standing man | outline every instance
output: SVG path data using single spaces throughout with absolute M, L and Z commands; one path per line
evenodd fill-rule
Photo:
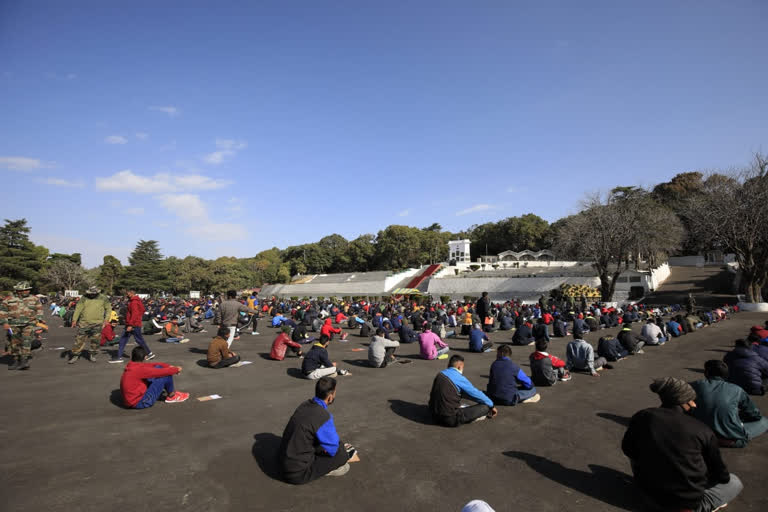
M 148 347 L 142 335 L 142 321 L 145 308 L 141 298 L 137 296 L 134 290 L 129 290 L 127 293 L 128 303 L 126 309 L 125 326 L 125 330 L 119 341 L 117 356 L 108 362 L 113 363 L 122 363 L 124 350 L 130 336 L 133 335 L 135 340 L 138 345 L 144 348 L 146 356 L 146 360 L 150 360 L 156 357 Z
M 481 326 L 486 326 L 486 318 L 490 316 L 490 300 L 488 296 L 488 292 L 484 290 L 480 299 L 477 303 L 476 308 L 476 313 L 480 318 L 480 322 Z
M 237 323 L 240 312 L 250 313 L 258 316 L 258 311 L 247 306 L 236 300 L 237 293 L 233 290 L 227 291 L 227 300 L 222 301 L 220 308 L 221 316 L 221 327 L 226 327 L 230 330 L 227 340 L 228 347 L 230 347 L 234 339 L 237 327 Z
M 337 381 L 325 375 L 317 381 L 315 388 L 315 396 L 301 404 L 295 411 L 284 431 L 279 452 L 279 460 L 283 477 L 290 484 L 304 484 L 325 475 L 332 476 L 342 476 L 349 471 L 349 462 L 356 462 L 360 460 L 355 449 L 341 441 L 335 427 L 333 416 L 327 409 L 335 401 Z
M 257 331 L 259 314 L 258 311 L 259 302 L 258 297 L 258 292 L 254 291 L 247 300 L 248 307 L 258 312 L 251 315 L 252 319 L 252 330 L 251 335 L 259 335 L 259 332 Z
M 13 360 L 8 367 L 9 370 L 26 370 L 30 368 L 29 360 L 31 356 L 31 346 L 34 336 L 35 323 L 43 320 L 43 310 L 42 305 L 36 297 L 30 296 L 31 285 L 25 281 L 17 283 L 14 287 L 15 296 L 7 297 L 0 305 L 0 320 L 6 333 L 11 332 L 11 353 Z
M 75 310 L 72 322 L 72 328 L 78 330 L 68 363 L 73 364 L 79 359 L 86 343 L 89 342 L 89 351 L 87 357 L 89 361 L 95 362 L 99 347 L 102 329 L 108 325 L 112 310 L 111 305 L 107 297 L 101 294 L 101 290 L 93 286 L 87 289 L 85 296 L 79 302 Z
M 707 425 L 690 416 L 696 407 L 696 393 L 690 385 L 681 379 L 668 377 L 656 380 L 650 386 L 651 391 L 659 395 L 661 407 L 645 409 L 633 415 L 622 442 L 622 450 L 630 460 L 635 481 L 655 509 L 674 510 L 688 509 L 700 512 L 711 512 L 721 509 L 741 492 L 743 485 L 737 476 L 730 474 L 721 456 L 716 436 Z

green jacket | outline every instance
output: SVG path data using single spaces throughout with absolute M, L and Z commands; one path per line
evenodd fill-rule
M 72 322 L 73 324 L 92 325 L 96 324 L 101 325 L 108 321 L 111 313 L 111 304 L 105 295 L 100 295 L 94 298 L 83 297 L 76 306 Z
M 697 406 L 693 413 L 695 417 L 710 427 L 718 437 L 736 441 L 735 446 L 740 447 L 745 446 L 748 440 L 742 423 L 761 420 L 761 413 L 744 390 L 739 386 L 725 381 L 719 377 L 696 381 L 691 384 L 697 395 L 696 402 Z

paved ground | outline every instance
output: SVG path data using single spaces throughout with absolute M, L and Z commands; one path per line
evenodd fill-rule
M 28 511 L 247 510 L 414 510 L 458 511 L 469 499 L 484 498 L 498 511 L 521 510 L 552 511 L 632 510 L 638 499 L 629 480 L 629 467 L 619 448 L 628 418 L 639 409 L 658 404 L 648 387 L 651 378 L 672 375 L 694 380 L 700 377 L 704 360 L 722 357 L 734 339 L 756 323 L 765 321 L 764 315 L 740 314 L 734 319 L 646 351 L 604 372 L 600 379 L 576 374 L 572 381 L 541 390 L 542 400 L 537 404 L 503 408 L 496 419 L 452 430 L 430 425 L 425 405 L 433 376 L 446 365 L 444 361 L 422 361 L 376 370 L 358 366 L 365 340 L 353 336 L 348 344 L 333 342 L 329 353 L 342 366 L 352 368 L 353 376 L 341 378 L 337 401 L 332 407 L 341 436 L 358 447 L 362 458 L 344 478 L 328 478 L 297 488 L 276 480 L 273 456 L 283 428 L 295 406 L 312 395 L 313 383 L 297 377 L 298 359 L 274 362 L 263 358 L 276 331 L 264 327 L 260 336 L 246 336 L 234 345 L 253 365 L 217 371 L 198 366 L 209 335 L 196 335 L 188 345 L 173 345 L 149 342 L 161 360 L 185 367 L 176 384 L 194 397 L 218 393 L 222 400 L 163 405 L 140 411 L 123 409 L 114 402 L 123 366 L 107 364 L 105 355 L 96 364 L 83 361 L 68 366 L 54 347 L 71 345 L 72 331 L 53 323 L 52 333 L 28 372 L 0 371 L 3 449 L 0 453 L 0 483 L 5 511 Z M 746 489 L 728 510 L 768 511 L 768 496 L 761 484 L 768 450 L 768 438 L 759 438 L 746 449 L 724 451 L 730 469 L 744 480 Z M 467 377 L 483 388 L 494 354 L 463 354 L 467 357 Z M 528 347 L 513 347 L 513 357 L 527 367 Z M 553 342 L 551 352 L 564 357 L 564 341 Z M 402 346 L 401 355 L 415 356 L 418 346 Z M 768 412 L 768 398 L 756 397 L 757 405 Z M 458 350 L 466 349 L 466 339 L 450 342 Z M 493 333 L 493 341 L 508 340 L 508 333 Z
M 671 266 L 671 276 L 654 292 L 645 297 L 642 302 L 653 305 L 662 304 L 683 304 L 688 293 L 692 293 L 698 306 L 711 307 L 719 306 L 725 303 L 733 304 L 737 302 L 736 296 L 733 292 L 734 274 L 730 273 L 724 266 L 685 267 L 681 266 Z

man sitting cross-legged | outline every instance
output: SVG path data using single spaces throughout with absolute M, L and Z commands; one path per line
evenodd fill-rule
M 229 333 L 229 327 L 220 326 L 216 337 L 213 338 L 208 347 L 207 355 L 208 367 L 218 369 L 227 367 L 240 362 L 240 356 L 230 350 L 227 340 Z
M 301 349 L 301 345 L 297 342 L 292 340 L 290 336 L 291 330 L 289 326 L 284 325 L 280 328 L 281 332 L 276 337 L 271 347 L 270 358 L 282 362 L 288 349 L 298 357 L 302 357 L 303 353 Z
M 391 364 L 397 362 L 394 354 L 396 350 L 400 345 L 398 341 L 389 340 L 384 337 L 385 333 L 384 329 L 379 328 L 371 339 L 368 351 L 368 361 L 369 365 L 375 368 L 384 368 Z
M 178 366 L 173 366 L 159 362 L 147 362 L 147 352 L 144 347 L 136 346 L 131 353 L 131 360 L 125 368 L 120 383 L 121 394 L 125 405 L 130 408 L 141 409 L 151 407 L 164 392 L 166 393 L 165 403 L 172 403 L 183 402 L 189 398 L 189 393 L 175 391 L 172 376 L 181 372 L 182 368 Z
M 508 345 L 501 345 L 497 350 L 497 358 L 490 368 L 490 377 L 486 393 L 494 403 L 502 405 L 513 406 L 518 403 L 534 403 L 540 401 L 540 396 L 537 392 L 531 380 L 519 366 L 510 359 L 512 352 Z
M 495 417 L 498 412 L 490 398 L 476 388 L 463 376 L 464 358 L 460 355 L 453 355 L 449 360 L 448 368 L 442 371 L 435 377 L 430 395 L 429 408 L 433 418 L 440 425 L 454 427 L 482 419 Z M 463 396 L 478 402 L 475 406 L 461 407 L 461 400 Z
M 350 374 L 347 370 L 337 369 L 336 363 L 330 361 L 327 350 L 327 347 L 330 341 L 329 337 L 325 335 L 321 335 L 319 342 L 314 344 L 305 356 L 302 362 L 302 372 L 305 377 L 311 380 L 316 380 L 325 376 L 346 375 Z
M 337 383 L 335 379 L 326 376 L 318 379 L 315 388 L 315 396 L 302 404 L 295 410 L 284 431 L 279 451 L 279 459 L 283 477 L 288 483 L 297 484 L 307 483 L 322 476 L 342 476 L 349 471 L 349 462 L 356 462 L 360 460 L 355 449 L 341 441 L 336 430 L 333 416 L 327 409 L 335 400 Z

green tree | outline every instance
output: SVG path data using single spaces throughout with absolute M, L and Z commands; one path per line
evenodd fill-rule
M 326 256 L 330 261 L 330 265 L 328 271 L 333 273 L 342 272 L 346 272 L 350 270 L 350 263 L 347 252 L 349 243 L 343 236 L 336 234 L 332 234 L 321 239 L 317 244 L 320 250 L 324 252 Z
M 10 290 L 19 281 L 27 281 L 34 283 L 38 280 L 41 270 L 48 256 L 48 250 L 41 246 L 37 246 L 29 240 L 30 229 L 27 225 L 26 219 L 12 220 L 5 219 L 5 224 L 0 230 L 0 290 Z
M 158 242 L 153 240 L 140 240 L 129 258 L 130 265 L 126 268 L 119 285 L 125 289 L 133 289 L 138 292 L 147 293 L 154 293 L 169 290 L 169 269 L 158 246 Z
M 62 292 L 65 290 L 81 290 L 92 285 L 91 277 L 82 266 L 66 258 L 58 258 L 51 262 L 40 275 L 42 285 L 48 291 Z
M 421 229 L 399 225 L 391 225 L 383 230 L 378 232 L 376 239 L 376 247 L 375 254 L 376 268 L 383 269 L 401 269 L 418 266 L 420 253 Z
M 122 263 L 118 259 L 111 255 L 105 255 L 102 264 L 98 270 L 97 284 L 102 288 L 104 292 L 110 295 L 115 294 L 115 288 L 121 277 L 124 271 Z
M 375 249 L 374 236 L 371 234 L 364 234 L 353 240 L 348 244 L 347 251 L 347 256 L 351 271 L 362 272 L 371 270 L 374 262 Z

